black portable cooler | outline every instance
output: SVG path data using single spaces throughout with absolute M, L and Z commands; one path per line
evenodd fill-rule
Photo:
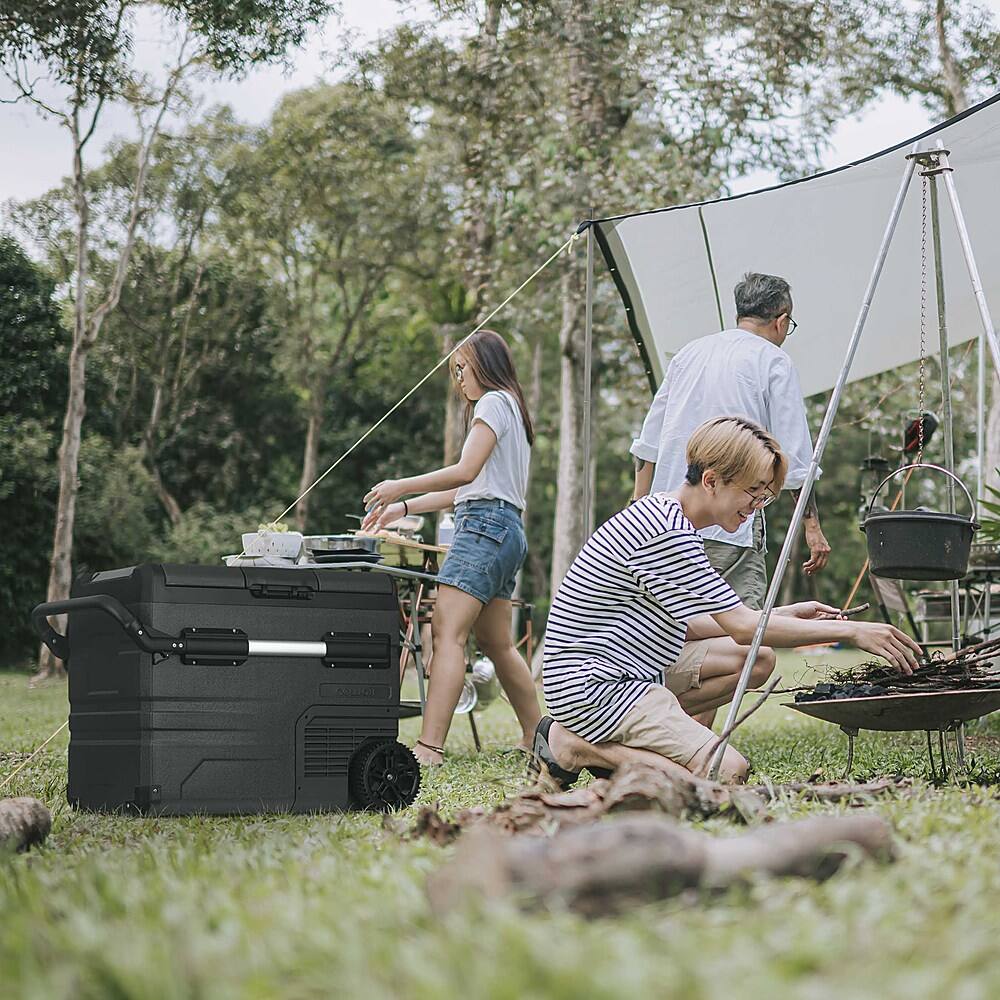
M 156 814 L 294 812 L 356 808 L 392 809 L 411 804 L 419 787 L 419 767 L 409 750 L 397 742 L 399 707 L 399 611 L 392 577 L 372 572 L 147 564 L 93 575 L 75 582 L 70 600 L 40 605 L 32 613 L 36 628 L 55 654 L 69 662 L 70 730 L 68 800 L 75 807 L 98 810 L 128 809 Z M 68 612 L 67 636 L 54 632 L 46 617 Z

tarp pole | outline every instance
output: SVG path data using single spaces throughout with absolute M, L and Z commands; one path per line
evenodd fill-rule
M 730 730 L 738 715 L 741 701 L 746 692 L 754 664 L 789 561 L 818 472 L 827 441 L 830 435 L 840 402 L 870 309 L 915 167 L 915 160 L 908 158 L 900 184 L 865 293 L 839 377 L 830 399 L 816 443 L 812 459 L 790 522 L 759 620 L 738 681 L 723 730 Z M 729 742 L 728 738 L 720 743 L 714 754 L 710 769 L 710 778 L 717 780 L 723 756 Z
M 968 269 L 983 327 L 983 334 L 991 352 L 995 374 L 1000 378 L 1000 343 L 989 309 L 957 193 L 953 173 L 948 169 L 943 175 L 961 243 L 964 258 Z M 982 485 L 988 473 L 983 467 L 985 460 L 985 388 L 986 384 L 985 367 L 985 351 L 980 347 L 980 368 L 981 396 L 979 400 L 979 425 L 977 429 L 980 460 L 980 482 L 979 497 L 982 497 Z M 950 166 L 947 151 L 941 151 L 941 161 L 946 168 Z
M 592 381 L 594 241 L 594 227 L 592 221 L 587 228 L 586 257 L 585 328 L 583 391 L 583 468 L 582 473 L 583 495 L 582 515 L 583 525 L 583 540 L 585 541 L 591 532 L 591 523 L 593 499 L 591 485 L 592 417 L 591 411 Z
M 937 183 L 939 171 L 952 169 L 943 166 L 940 154 L 932 152 L 919 159 L 924 169 L 922 176 L 927 176 L 929 185 L 932 240 L 934 259 L 938 321 L 943 418 L 944 448 L 945 456 L 944 467 L 954 476 L 955 470 L 953 417 L 946 311 L 946 304 L 941 243 L 939 201 Z M 956 654 L 961 648 L 960 602 L 958 580 L 951 580 L 949 588 L 950 594 L 952 634 L 952 649 Z M 956 513 L 955 487 L 954 481 L 948 478 L 948 513 Z
M 987 363 L 986 358 L 986 338 L 985 329 L 981 329 L 978 337 L 977 354 L 977 412 L 976 435 L 977 463 L 977 484 L 973 517 L 978 521 L 980 500 L 984 498 L 985 494 L 984 488 L 986 472 L 985 426 L 986 378 Z

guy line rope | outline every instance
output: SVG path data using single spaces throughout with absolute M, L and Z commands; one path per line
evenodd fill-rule
M 358 447 L 444 365 L 474 334 L 480 330 L 551 263 L 581 237 L 580 231 L 574 233 L 540 266 L 483 319 L 446 355 L 442 358 L 359 438 L 324 472 L 271 523 L 278 523 L 334 469 Z

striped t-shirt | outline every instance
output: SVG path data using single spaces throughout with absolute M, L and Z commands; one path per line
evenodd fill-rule
M 662 492 L 641 498 L 609 519 L 592 535 L 574 561 L 553 599 L 545 635 L 543 684 L 546 703 L 553 718 L 590 743 L 608 739 L 630 709 L 679 657 L 686 637 L 686 622 L 695 617 L 735 609 L 741 600 L 709 564 L 703 542 L 676 499 Z

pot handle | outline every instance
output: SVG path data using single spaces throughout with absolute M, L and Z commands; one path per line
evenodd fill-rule
M 931 469 L 944 474 L 954 481 L 961 489 L 966 496 L 970 507 L 970 517 L 974 514 L 975 506 L 970 493 L 961 480 L 951 472 L 943 467 L 929 463 L 915 463 L 898 468 L 883 479 L 874 492 L 866 515 L 870 516 L 876 499 L 885 484 L 900 473 L 910 470 L 921 468 Z

